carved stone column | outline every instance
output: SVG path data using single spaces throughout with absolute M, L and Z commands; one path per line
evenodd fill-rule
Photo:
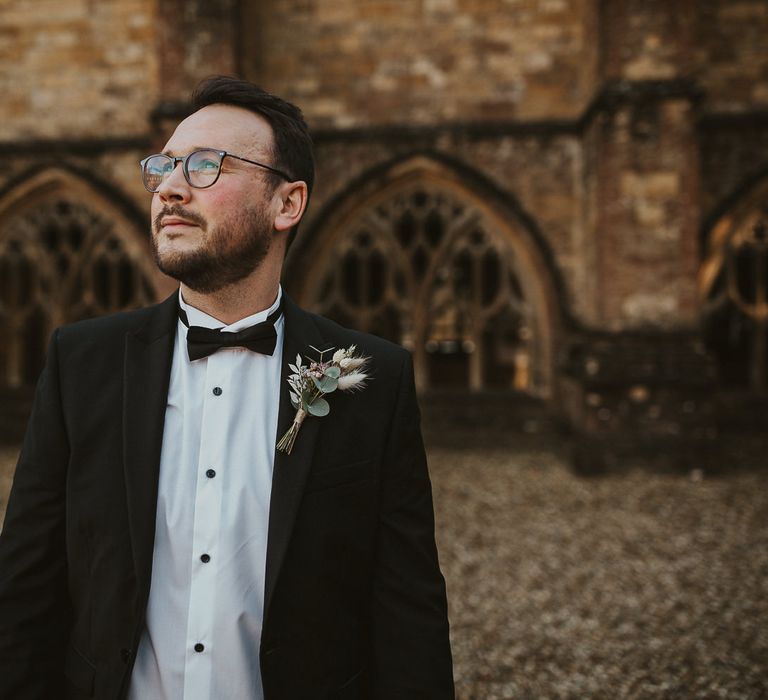
M 562 356 L 565 410 L 576 433 L 576 463 L 586 470 L 617 466 L 625 458 L 645 452 L 672 461 L 683 455 L 688 468 L 705 450 L 689 450 L 691 444 L 709 445 L 716 434 L 712 398 L 714 368 L 698 335 L 699 315 L 697 281 L 700 216 L 700 172 L 697 118 L 701 92 L 692 77 L 694 4 L 687 0 L 677 2 L 615 0 L 600 3 L 601 75 L 604 83 L 585 119 L 586 182 L 589 260 L 592 264 L 588 326 L 573 335 Z
M 201 79 L 214 74 L 235 75 L 238 71 L 238 0 L 164 0 L 157 3 L 157 48 L 159 79 L 159 98 L 152 115 L 154 130 L 158 144 L 163 145 L 174 125 L 188 113 L 187 101 L 191 91 Z

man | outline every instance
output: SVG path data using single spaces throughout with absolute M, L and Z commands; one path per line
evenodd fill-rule
M 155 700 L 453 698 L 444 583 L 437 564 L 430 486 L 419 429 L 410 357 L 401 348 L 302 311 L 283 294 L 278 281 L 287 244 L 303 216 L 313 181 L 311 142 L 299 109 L 243 81 L 216 77 L 203 83 L 193 97 L 194 113 L 180 123 L 162 153 L 141 161 L 144 184 L 152 193 L 152 240 L 158 266 L 181 282 L 179 292 L 155 307 L 65 326 L 54 333 L 16 473 L 0 545 L 0 698 L 17 700 L 76 698 Z M 305 419 L 290 455 L 274 448 L 295 417 L 286 380 L 296 356 L 353 346 L 369 358 L 372 378 L 360 393 L 329 395 L 330 415 Z

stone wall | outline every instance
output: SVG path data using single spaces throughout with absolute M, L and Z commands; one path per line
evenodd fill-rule
M 768 170 L 768 6 L 764 0 L 386 0 L 283 0 L 278 3 L 240 0 L 7 0 L 0 5 L 0 137 L 8 155 L 0 173 L 0 208 L 14 202 L 15 189 L 46 170 L 61 168 L 83 185 L 80 193 L 98 192 L 134 221 L 135 235 L 145 243 L 150 198 L 139 183 L 137 160 L 161 146 L 185 112 L 188 93 L 201 77 L 214 73 L 241 74 L 301 105 L 316 136 L 318 183 L 301 236 L 319 235 L 325 218 L 369 177 L 396 161 L 420 155 L 451 163 L 464 179 L 514 211 L 540 249 L 561 305 L 563 327 L 552 355 L 598 348 L 603 355 L 645 356 L 666 333 L 688 358 L 700 352 L 695 340 L 700 314 L 696 283 L 708 221 Z M 589 431 L 589 386 L 603 376 L 571 368 L 573 413 Z M 618 384 L 604 396 L 627 396 L 619 373 L 604 380 Z M 661 358 L 649 374 L 667 375 Z M 622 416 L 618 398 L 610 416 Z M 683 381 L 680 396 L 693 390 Z M 609 409 L 607 397 L 595 410 Z
M 697 4 L 696 21 L 696 74 L 707 94 L 707 111 L 731 113 L 756 109 L 768 109 L 768 4 L 763 0 L 708 0 Z
M 627 102 L 598 115 L 595 127 L 598 133 L 595 144 L 597 189 L 595 243 L 597 254 L 596 274 L 599 286 L 598 326 L 615 331 L 652 327 L 693 327 L 697 320 L 696 285 L 699 183 L 698 156 L 691 101 L 684 96 L 661 98 L 648 95 L 640 100 Z
M 693 24 L 700 4 L 693 0 L 607 0 L 600 3 L 601 77 L 608 79 L 623 79 L 631 81 L 656 80 L 666 80 L 689 74 L 692 68 Z
M 159 104 L 165 104 L 187 99 L 190 92 L 201 78 L 214 73 L 231 75 L 238 72 L 238 32 L 237 0 L 158 0 L 155 21 L 157 26 L 158 40 L 157 50 L 159 66 Z
M 341 127 L 388 124 L 427 124 L 436 122 L 511 119 L 544 119 L 579 116 L 594 93 L 597 49 L 593 33 L 597 5 L 589 0 L 373 0 L 355 0 L 288 0 L 278 3 L 246 2 L 242 24 L 243 70 L 247 76 L 301 105 L 315 127 Z
M 4 97 L 0 104 L 0 141 L 45 138 L 122 137 L 146 133 L 148 116 L 156 100 L 157 53 L 155 47 L 155 0 L 122 0 L 118 2 L 97 2 L 93 0 L 6 0 L 0 7 L 0 91 Z

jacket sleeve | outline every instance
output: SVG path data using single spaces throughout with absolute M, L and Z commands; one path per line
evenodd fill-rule
M 434 520 L 431 487 L 420 429 L 420 417 L 415 392 L 412 362 L 408 354 L 403 364 L 397 401 L 382 468 L 378 544 L 373 596 L 374 689 L 377 700 L 451 700 L 454 695 L 445 584 L 439 566 L 434 534 Z
M 45 367 L 38 384 L 34 405 L 16 470 L 0 541 L 0 697 L 18 700 L 41 700 L 61 696 L 64 688 L 63 664 L 70 616 L 67 589 L 67 570 L 65 548 L 65 486 L 69 449 L 62 411 L 59 380 L 56 331 L 50 343 Z

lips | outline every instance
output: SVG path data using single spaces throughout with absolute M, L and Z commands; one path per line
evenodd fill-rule
M 153 227 L 154 231 L 159 232 L 165 228 L 167 234 L 186 234 L 184 228 L 196 228 L 203 232 L 207 230 L 207 223 L 204 218 L 195 212 L 187 210 L 179 206 L 175 206 L 162 209 L 153 219 Z
M 194 226 L 197 225 L 185 219 L 177 217 L 165 217 L 161 219 L 161 227 L 172 226 Z

